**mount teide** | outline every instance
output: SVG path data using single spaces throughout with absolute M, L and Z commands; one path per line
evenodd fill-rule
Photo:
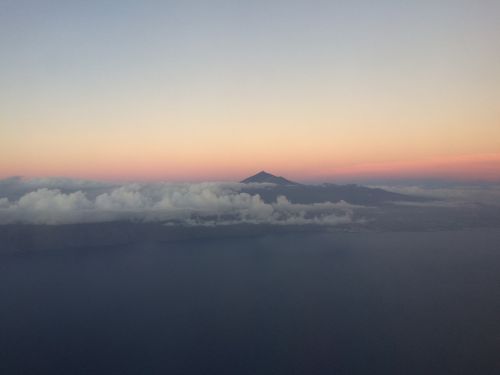
M 241 183 L 271 183 L 282 186 L 297 185 L 301 185 L 297 183 L 280 176 L 276 176 L 271 174 L 264 171 L 262 171 L 241 181 Z
M 377 188 L 371 188 L 352 184 L 346 185 L 331 184 L 327 183 L 319 185 L 310 185 L 297 183 L 280 176 L 276 176 L 264 171 L 260 172 L 241 181 L 241 183 L 248 184 L 248 188 L 244 188 L 243 191 L 252 194 L 259 194 L 263 199 L 267 203 L 275 202 L 278 196 L 282 195 L 292 202 L 306 204 L 328 202 L 334 202 L 345 201 L 352 204 L 367 205 L 377 205 L 389 202 L 405 201 L 412 202 L 428 201 L 430 199 L 422 197 L 407 195 L 396 193 Z M 258 186 L 259 183 L 268 185 Z

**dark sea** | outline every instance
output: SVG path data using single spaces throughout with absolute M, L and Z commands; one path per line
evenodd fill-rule
M 128 245 L 63 249 L 0 255 L 0 374 L 215 374 L 256 374 L 500 374 L 500 229 L 433 232 L 287 233 L 177 241 L 163 243 L 145 241 Z

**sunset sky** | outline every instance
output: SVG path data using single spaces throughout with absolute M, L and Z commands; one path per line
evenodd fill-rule
M 500 181 L 500 2 L 495 0 L 371 1 L 46 1 L 0 0 L 0 178 L 11 176 L 61 176 L 117 180 L 238 180 L 263 169 L 300 181 L 356 181 L 366 179 L 431 179 Z

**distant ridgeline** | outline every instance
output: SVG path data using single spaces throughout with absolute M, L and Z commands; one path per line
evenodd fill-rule
M 371 188 L 353 184 L 341 185 L 326 183 L 319 185 L 310 185 L 297 183 L 280 176 L 273 175 L 264 171 L 255 174 L 241 181 L 241 183 L 248 184 L 262 183 L 273 184 L 260 187 L 255 185 L 250 186 L 242 191 L 252 194 L 259 194 L 266 203 L 275 202 L 278 196 L 282 195 L 292 202 L 306 204 L 327 202 L 328 201 L 333 203 L 341 201 L 345 201 L 352 204 L 367 205 L 381 204 L 385 202 L 405 201 L 410 202 L 418 202 L 432 200 L 425 197 L 414 196 L 396 193 L 377 188 Z

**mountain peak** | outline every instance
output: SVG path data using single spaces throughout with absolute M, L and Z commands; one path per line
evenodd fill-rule
M 265 171 L 262 171 L 241 181 L 241 183 L 273 183 L 279 185 L 300 185 L 297 183 L 289 180 L 283 177 L 273 175 Z

